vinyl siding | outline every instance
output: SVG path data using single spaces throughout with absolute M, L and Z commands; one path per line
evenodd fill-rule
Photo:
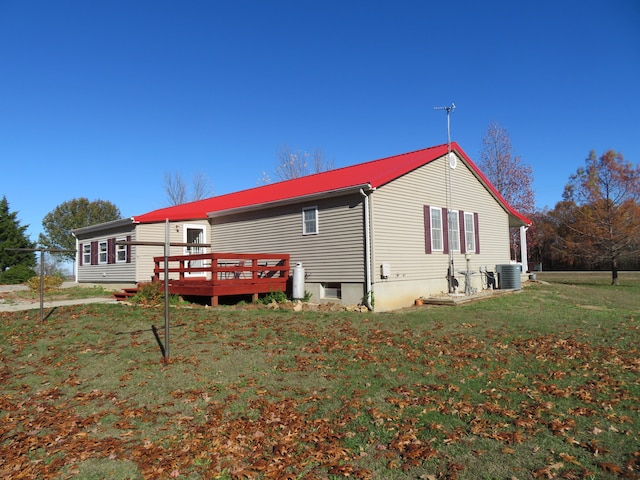
M 493 270 L 496 263 L 509 263 L 508 215 L 462 161 L 458 161 L 458 167 L 451 171 L 442 157 L 381 187 L 372 194 L 372 209 L 373 249 L 372 257 L 374 282 L 410 281 L 415 280 L 440 280 L 445 288 L 449 256 L 446 252 L 425 253 L 425 234 L 424 209 L 426 205 L 440 208 L 448 206 L 446 190 L 448 182 L 445 175 L 451 174 L 451 209 L 477 213 L 478 219 L 480 253 L 469 253 L 471 269 L 477 271 L 480 266 Z M 465 253 L 454 252 L 455 272 L 466 269 Z M 381 280 L 380 267 L 384 262 L 391 265 L 391 276 L 386 280 Z
M 135 240 L 135 232 L 133 224 L 125 228 L 120 228 L 106 229 L 96 236 L 80 235 L 77 238 L 79 249 L 77 259 L 78 263 L 77 270 L 77 281 L 80 283 L 135 283 L 135 246 L 130 247 L 130 262 L 98 264 L 92 265 L 82 263 L 82 245 L 94 242 L 110 241 L 110 240 L 130 237 Z
M 212 218 L 212 242 L 216 251 L 226 251 L 256 253 L 290 253 L 292 267 L 298 262 L 302 262 L 308 282 L 364 282 L 364 249 L 363 204 L 361 195 L 353 194 L 250 212 Z M 302 235 L 302 209 L 314 206 L 318 207 L 318 234 Z

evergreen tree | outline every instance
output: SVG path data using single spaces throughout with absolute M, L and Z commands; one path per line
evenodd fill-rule
M 17 212 L 10 212 L 8 202 L 5 195 L 0 201 L 0 282 L 5 283 L 2 278 L 8 275 L 9 269 L 17 269 L 26 274 L 30 272 L 30 270 L 36 263 L 34 254 L 31 252 L 24 252 L 8 250 L 14 248 L 34 248 L 34 244 L 29 239 L 26 233 L 28 225 L 22 226 L 17 218 Z M 27 278 L 18 280 L 19 283 Z

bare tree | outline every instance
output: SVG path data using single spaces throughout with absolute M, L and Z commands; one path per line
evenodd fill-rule
M 327 159 L 324 153 L 321 149 L 316 148 L 310 153 L 303 150 L 293 150 L 288 146 L 282 146 L 277 155 L 276 167 L 272 174 L 278 181 L 293 179 L 330 170 L 334 168 L 334 161 Z M 262 178 L 257 182 L 261 184 L 271 183 L 271 176 L 268 172 L 262 171 Z
M 523 162 L 521 156 L 513 156 L 511 140 L 507 130 L 496 122 L 489 124 L 487 131 L 483 139 L 483 147 L 480 153 L 480 160 L 479 165 L 481 170 L 509 204 L 518 211 L 529 214 L 533 213 L 535 209 L 535 195 L 532 187 L 533 179 L 533 170 L 531 166 Z M 510 231 L 510 245 L 513 258 L 517 260 L 519 234 L 515 231 Z
M 189 196 L 186 184 L 179 172 L 171 173 L 165 171 L 165 183 L 164 188 L 170 205 L 177 205 L 192 201 L 200 200 L 209 197 L 213 195 L 213 188 L 209 179 L 203 172 L 193 175 L 192 188 Z
M 532 187 L 533 179 L 533 170 L 531 166 L 525 163 L 519 155 L 513 156 L 511 140 L 508 131 L 496 122 L 489 124 L 483 140 L 483 147 L 480 153 L 479 167 L 508 203 L 517 210 L 526 213 L 532 213 L 535 208 L 535 195 Z
M 191 193 L 191 200 L 194 201 L 202 199 L 207 198 L 213 195 L 213 188 L 210 181 L 208 176 L 201 172 L 199 172 L 193 176 L 192 188 Z
M 177 171 L 173 174 L 169 172 L 165 172 L 165 177 L 164 175 L 165 183 L 164 188 L 168 198 L 170 205 L 178 205 L 186 202 L 186 187 L 181 175 Z

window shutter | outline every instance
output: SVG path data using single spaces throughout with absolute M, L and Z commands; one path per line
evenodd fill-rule
M 90 253 L 91 261 L 91 265 L 97 265 L 98 263 L 98 243 L 97 241 L 93 241 L 92 243 L 91 241 L 91 255 Z
M 475 239 L 476 253 L 478 254 L 480 253 L 479 232 L 478 213 L 474 213 L 474 221 L 475 235 Z
M 111 264 L 115 263 L 115 238 L 109 238 L 107 241 L 107 264 Z
M 83 258 L 84 254 L 83 249 L 83 245 L 81 242 L 78 246 L 78 265 L 81 266 L 83 265 Z
M 466 253 L 466 246 L 465 225 L 464 212 L 463 210 L 459 210 L 459 222 L 460 244 L 460 251 L 462 254 Z
M 447 208 L 442 208 L 442 219 L 443 241 L 443 253 L 448 254 L 449 252 L 449 238 L 448 222 L 449 224 L 448 217 L 448 212 Z
M 425 254 L 432 254 L 431 237 L 430 211 L 430 208 L 427 204 L 423 207 L 424 221 L 425 248 Z
M 126 246 L 126 263 L 131 263 L 131 245 L 129 244 L 127 245 Z M 129 242 L 131 241 L 131 237 L 129 234 L 126 238 L 126 241 Z

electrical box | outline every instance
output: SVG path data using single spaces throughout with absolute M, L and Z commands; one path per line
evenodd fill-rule
M 382 279 L 386 279 L 390 277 L 391 273 L 391 267 L 389 263 L 384 263 L 382 264 L 381 265 L 381 277 Z

